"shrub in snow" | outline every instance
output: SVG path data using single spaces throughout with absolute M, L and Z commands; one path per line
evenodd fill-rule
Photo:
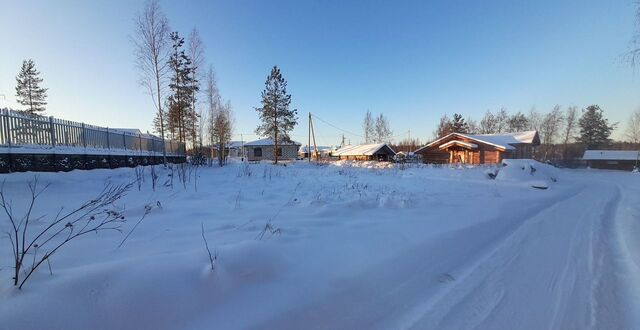
M 5 194 L 4 185 L 0 189 L 0 206 L 4 211 L 10 224 L 10 229 L 7 234 L 10 240 L 13 257 L 14 271 L 13 284 L 21 289 L 27 281 L 45 261 L 48 265 L 51 273 L 50 257 L 72 240 L 89 233 L 97 233 L 101 231 L 112 230 L 120 231 L 120 226 L 124 219 L 121 211 L 115 209 L 113 204 L 124 196 L 130 190 L 132 183 L 124 185 L 117 185 L 107 184 L 97 196 L 74 209 L 66 212 L 62 207 L 51 221 L 43 227 L 34 226 L 34 222 L 41 223 L 48 215 L 34 216 L 33 211 L 38 198 L 50 185 L 41 186 L 36 176 L 28 185 L 30 196 L 27 208 L 21 217 L 16 214 L 11 201 Z

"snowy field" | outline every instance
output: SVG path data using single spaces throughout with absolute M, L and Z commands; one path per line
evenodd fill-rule
M 186 189 L 175 179 L 173 188 L 163 186 L 169 172 L 160 170 L 160 187 L 153 192 L 148 168 L 140 191 L 135 183 L 127 195 L 116 203 L 126 217 L 122 233 L 110 231 L 79 237 L 51 258 L 52 276 L 45 265 L 19 291 L 13 287 L 10 240 L 3 236 L 0 240 L 0 329 L 313 329 L 640 329 L 640 174 L 613 171 L 537 169 L 536 174 L 500 172 L 495 180 L 488 179 L 489 168 L 400 168 L 386 165 L 341 163 L 321 166 L 300 162 L 286 166 L 233 164 L 223 168 L 202 168 Z M 48 215 L 32 224 L 34 229 L 43 228 L 62 206 L 69 210 L 96 195 L 106 183 L 127 183 L 135 180 L 134 168 L 38 174 L 40 181 L 52 183 L 33 208 L 33 215 Z M 13 201 L 14 213 L 24 214 L 29 198 L 27 186 L 34 173 L 0 174 L 6 196 Z M 120 248 L 116 248 L 145 212 L 145 205 L 150 212 Z M 217 257 L 213 271 L 201 232 L 203 227 L 212 254 Z M 0 222 L 2 233 L 10 229 L 5 215 Z M 521 164 L 511 164 L 514 172 Z

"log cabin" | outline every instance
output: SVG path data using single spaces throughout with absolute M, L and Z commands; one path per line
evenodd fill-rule
M 541 143 L 537 131 L 527 131 L 525 132 L 520 132 L 497 134 L 473 134 L 451 133 L 432 142 L 417 150 L 416 153 L 422 155 L 423 162 L 441 164 L 451 163 L 474 164 L 495 164 L 500 163 L 503 159 L 516 158 L 532 158 L 535 151 L 535 147 Z

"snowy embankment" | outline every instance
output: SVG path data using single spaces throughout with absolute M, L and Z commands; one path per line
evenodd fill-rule
M 404 170 L 372 163 L 341 162 L 323 167 L 300 162 L 284 166 L 233 164 L 225 168 L 202 168 L 185 190 L 175 179 L 173 188 L 162 186 L 153 191 L 148 176 L 140 191 L 135 186 L 119 203 L 128 219 L 122 233 L 108 232 L 82 237 L 51 258 L 53 275 L 43 268 L 19 291 L 12 287 L 9 243 L 0 241 L 0 285 L 0 329 L 74 329 L 277 328 L 525 328 L 619 328 L 639 326 L 631 288 L 638 287 L 639 261 L 638 189 L 640 176 L 622 172 L 559 171 L 560 179 L 545 190 L 534 189 L 518 180 L 488 179 L 484 168 L 410 167 Z M 34 209 L 34 214 L 48 215 L 35 225 L 42 226 L 62 205 L 70 209 L 95 195 L 106 182 L 123 183 L 135 180 L 134 169 L 39 173 L 40 181 L 52 183 Z M 24 210 L 28 194 L 26 185 L 33 173 L 3 175 L 5 193 L 15 202 L 14 211 Z M 120 249 L 116 248 L 125 234 L 129 232 L 151 204 L 151 211 Z M 213 254 L 217 256 L 213 272 L 201 234 L 202 226 Z M 160 183 L 166 182 L 168 171 L 160 171 Z M 1 220 L 0 227 L 4 232 L 9 224 Z M 615 265 L 607 258 L 616 254 Z

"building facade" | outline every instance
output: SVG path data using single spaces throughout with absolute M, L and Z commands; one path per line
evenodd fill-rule
M 430 143 L 423 147 L 418 149 L 415 153 L 422 155 L 423 162 L 427 163 L 444 164 L 449 163 L 472 164 L 495 164 L 500 163 L 503 159 L 514 158 L 518 159 L 523 158 L 532 158 L 535 151 L 535 147 L 540 144 L 540 140 L 537 131 L 528 131 L 526 132 L 520 132 L 500 134 L 491 134 L 477 135 L 458 133 L 451 133 Z
M 628 150 L 586 150 L 583 156 L 583 160 L 586 161 L 588 167 L 592 168 L 603 169 L 623 170 L 630 171 L 639 166 L 640 162 L 640 151 Z
M 276 151 L 275 150 L 275 145 L 271 139 L 263 139 L 254 141 L 243 144 L 248 161 L 275 160 Z M 277 152 L 278 160 L 295 160 L 298 156 L 298 151 L 301 145 L 300 143 L 293 141 L 288 142 L 279 142 Z

